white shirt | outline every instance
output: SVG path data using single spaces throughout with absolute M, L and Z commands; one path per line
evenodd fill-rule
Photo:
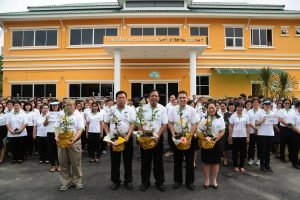
M 153 133 L 158 133 L 162 125 L 168 124 L 168 116 L 166 108 L 160 104 L 159 105 L 158 103 L 156 108 L 152 108 L 150 104 L 147 104 L 143 106 L 143 110 L 145 110 L 144 116 L 144 120 L 145 124 L 143 125 L 143 129 L 146 130 L 153 130 Z M 154 120 L 152 120 L 152 113 L 155 113 L 153 112 L 157 112 L 155 115 Z
M 23 112 L 16 113 L 14 112 L 9 112 L 11 113 L 7 114 L 6 120 L 6 124 L 10 125 L 13 131 L 16 129 L 20 129 L 22 125 L 27 125 L 27 117 L 25 113 Z M 27 136 L 27 132 L 26 127 L 19 135 L 13 134 L 9 131 L 7 137 L 20 137 Z
M 74 132 L 75 135 L 80 129 L 83 130 L 84 130 L 85 126 L 84 128 L 84 122 L 83 118 L 79 113 L 75 112 L 73 114 L 69 116 L 69 121 L 71 125 L 70 129 Z M 57 120 L 54 126 L 54 128 L 58 128 L 60 124 L 60 120 Z M 59 114 L 62 116 L 66 115 L 65 114 L 64 112 L 63 114 Z
M 260 136 L 274 136 L 274 133 L 273 124 L 265 124 L 265 122 L 258 126 L 258 133 L 256 133 Z M 276 115 L 271 111 L 268 113 L 267 113 L 262 109 L 256 113 L 255 116 L 255 121 L 260 122 L 265 117 L 277 117 L 277 115 Z
M 294 114 L 295 116 L 295 111 L 291 109 L 287 109 L 284 108 L 280 109 L 277 113 L 279 118 L 281 118 L 287 123 L 291 123 L 293 122 Z M 280 123 L 281 126 L 285 126 L 284 124 Z
M 25 110 L 25 113 L 27 117 L 27 123 L 28 121 L 27 126 L 33 126 L 35 112 L 34 111 L 26 112 Z
M 0 126 L 5 126 L 6 124 L 6 115 L 8 115 L 4 113 L 0 113 Z
M 211 130 L 214 137 L 217 137 L 220 131 L 225 130 L 226 127 L 225 124 L 224 120 L 222 116 L 221 116 L 218 118 L 214 117 L 213 121 L 212 119 L 212 125 Z M 206 120 L 207 120 L 206 118 L 202 118 L 202 119 L 198 125 L 198 130 L 202 131 L 200 130 L 206 130 Z
M 105 114 L 104 121 L 106 123 L 110 123 L 110 135 L 112 136 L 115 134 L 117 134 L 117 130 L 122 136 L 126 136 L 127 135 L 129 130 L 130 124 L 135 122 L 136 120 L 136 115 L 133 109 L 127 105 L 121 110 L 118 109 L 117 105 L 116 105 L 107 109 L 107 113 Z M 114 114 L 117 119 L 119 124 L 118 127 L 116 127 L 114 121 L 113 123 L 113 118 Z
M 47 114 L 51 116 L 49 118 L 48 120 L 49 122 L 47 126 L 46 125 L 47 129 L 47 132 L 54 133 L 55 131 L 55 125 L 58 120 L 59 116 L 59 115 L 63 114 L 59 111 L 51 111 Z
M 44 126 L 44 121 L 45 123 L 46 117 L 47 115 L 44 116 L 41 114 L 37 116 L 36 117 L 34 120 L 34 126 L 36 126 L 37 132 L 37 136 L 40 137 L 47 137 L 47 128 L 48 127 Z
M 238 138 L 243 137 L 247 137 L 247 131 L 246 126 L 250 124 L 250 121 L 248 115 L 243 113 L 241 117 L 239 117 L 237 113 L 233 113 L 235 114 L 231 115 L 230 120 L 229 118 L 229 123 L 233 125 L 232 136 L 232 137 L 236 137 Z
M 257 111 L 256 111 L 253 109 L 252 109 L 247 112 L 248 118 L 249 116 L 250 124 L 252 124 L 254 127 L 255 125 L 255 114 L 259 111 L 260 111 L 259 107 Z M 255 128 L 254 130 L 251 126 L 250 129 L 250 134 L 254 134 L 255 132 Z
M 101 127 L 100 122 L 103 122 L 104 120 L 104 111 L 100 110 L 102 111 L 95 113 L 91 113 L 87 115 L 86 119 L 89 125 L 89 127 L 88 132 L 93 133 L 100 133 L 101 131 Z
M 293 123 L 299 130 L 300 128 L 300 113 L 297 111 L 295 111 L 294 119 L 294 123 Z
M 174 108 L 173 104 L 169 102 L 166 106 L 167 112 L 167 113 L 171 113 L 169 112 Z
M 195 109 L 188 105 L 184 106 L 186 107 L 181 111 L 182 115 L 181 117 L 180 114 L 180 106 L 178 105 L 174 107 L 169 114 L 168 112 L 168 114 L 169 122 L 173 123 L 173 125 L 175 133 L 183 133 L 190 132 L 191 130 L 192 125 L 197 123 L 199 118 L 198 116 L 197 118 L 197 114 Z M 179 119 L 183 118 L 182 119 L 182 120 Z

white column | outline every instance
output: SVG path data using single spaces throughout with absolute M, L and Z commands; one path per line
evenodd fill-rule
M 120 92 L 120 80 L 121 68 L 120 70 L 121 62 L 121 51 L 119 50 L 115 50 L 114 53 L 114 94 L 113 99 L 115 99 L 115 95 L 119 90 Z
M 197 64 L 196 66 L 197 52 L 195 51 L 191 51 L 190 54 L 190 96 L 195 95 L 196 93 L 196 68 Z

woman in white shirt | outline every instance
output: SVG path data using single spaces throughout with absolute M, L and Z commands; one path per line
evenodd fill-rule
M 6 150 L 4 140 L 7 136 L 7 130 L 5 122 L 6 118 L 6 114 L 4 112 L 4 108 L 3 104 L 0 104 L 0 164 L 2 164 L 4 159 L 4 157 Z
M 271 103 L 273 103 L 269 100 L 264 100 L 262 104 L 263 105 L 263 109 L 259 111 L 258 112 L 255 116 L 255 124 L 258 128 L 257 134 L 258 136 L 258 147 L 260 162 L 261 170 L 264 172 L 273 172 L 273 171 L 270 165 L 270 153 L 272 149 L 273 140 L 274 136 L 274 124 L 271 123 L 269 119 L 267 122 L 268 117 L 270 119 L 278 117 L 271 111 Z
M 25 113 L 26 112 L 21 112 L 21 106 L 20 102 L 14 102 L 14 111 L 9 113 L 6 118 L 6 124 L 8 131 L 8 136 L 13 156 L 13 159 L 12 164 L 17 163 L 15 162 L 21 163 L 23 162 L 25 154 L 25 149 L 27 134 L 26 128 L 27 124 L 27 117 Z
M 295 112 L 295 118 L 294 120 L 295 122 L 293 126 L 294 128 L 293 140 L 292 144 L 291 161 L 295 169 L 300 169 L 299 150 L 300 152 L 300 101 L 298 101 L 297 103 L 296 101 L 295 107 L 296 111 Z
M 86 136 L 88 139 L 88 150 L 90 158 L 90 163 L 97 162 L 99 162 L 99 159 L 101 155 L 101 145 L 100 147 L 101 141 L 101 136 L 103 132 L 104 118 L 104 111 L 100 111 L 98 104 L 94 102 L 93 104 L 92 102 L 92 109 L 91 113 L 87 114 L 86 122 Z M 96 157 L 95 155 L 96 152 Z
M 49 108 L 48 104 L 44 104 L 42 107 L 42 111 L 40 115 L 39 115 L 34 119 L 33 136 L 35 140 L 36 138 L 39 155 L 39 160 L 40 164 L 45 163 L 47 159 L 48 161 L 47 148 L 47 127 L 43 125 L 45 121 L 48 113 Z
M 246 157 L 247 147 L 248 142 L 249 144 L 250 124 L 249 118 L 247 114 L 243 112 L 244 107 L 244 103 L 239 103 L 236 108 L 236 113 L 235 113 L 230 117 L 229 124 L 229 139 L 228 137 L 229 144 L 232 144 L 232 157 L 234 168 L 235 171 L 244 173 L 245 172 L 244 165 Z M 239 162 L 238 163 L 238 158 L 240 154 Z
M 55 138 L 55 124 L 58 119 L 60 112 L 60 102 L 56 101 L 54 101 L 50 103 L 50 111 L 47 115 L 46 119 L 44 123 L 44 126 L 47 127 L 47 138 L 48 148 L 47 146 L 48 152 L 48 158 L 50 162 L 51 168 L 50 167 L 50 172 L 60 171 L 58 157 L 57 146 Z
M 286 145 L 288 146 L 289 158 L 290 161 L 290 154 L 292 146 L 293 131 L 289 125 L 290 124 L 292 124 L 292 120 L 293 116 L 295 113 L 295 111 L 291 109 L 291 101 L 288 99 L 284 99 L 283 103 L 284 107 L 278 111 L 278 115 L 280 123 L 280 158 L 282 162 L 287 162 L 285 157 L 285 153 Z M 284 119 L 284 123 L 283 121 Z
M 34 113 L 32 105 L 28 102 L 27 101 L 24 105 L 24 110 L 27 117 L 27 121 L 28 123 L 26 129 L 27 131 L 26 152 L 25 156 L 27 156 L 27 159 L 31 159 L 32 154 L 33 150 L 34 139 L 33 138 L 33 124 L 35 112 Z

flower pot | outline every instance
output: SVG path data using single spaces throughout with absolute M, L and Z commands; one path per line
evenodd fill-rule
M 124 145 L 125 140 L 124 138 L 119 136 L 117 140 L 116 139 L 115 144 L 112 144 L 112 150 L 115 152 L 120 152 L 124 150 L 125 148 L 125 143 Z
M 206 136 L 203 132 L 199 132 L 197 133 L 198 139 L 198 146 L 203 149 L 210 149 L 214 147 L 214 143 L 213 139 L 209 140 L 207 140 Z
M 189 149 L 191 144 L 192 134 L 190 133 L 186 133 L 184 139 L 181 138 L 181 142 L 180 143 L 176 145 L 177 149 L 181 150 L 185 150 Z
M 59 133 L 58 135 L 58 139 L 59 139 L 57 143 L 57 145 L 61 148 L 66 148 L 71 146 L 72 145 L 71 142 L 72 137 L 73 139 L 74 133 L 73 131 L 68 131 L 64 133 Z

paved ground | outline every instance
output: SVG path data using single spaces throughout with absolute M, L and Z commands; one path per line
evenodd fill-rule
M 78 191 L 72 188 L 65 192 L 60 192 L 58 189 L 60 184 L 58 176 L 58 173 L 52 173 L 48 172 L 48 165 L 39 165 L 36 156 L 33 160 L 27 161 L 20 165 L 16 164 L 12 165 L 8 162 L 0 166 L 0 200 L 48 200 L 70 199 L 74 200 L 79 199 L 99 199 L 103 200 L 108 199 L 129 199 L 133 200 L 138 199 L 153 199 L 157 200 L 162 199 L 178 199 L 182 200 L 197 199 L 203 199 L 207 200 L 214 199 L 220 199 L 224 200 L 228 199 L 259 200 L 265 199 L 270 200 L 295 200 L 300 198 L 300 170 L 293 169 L 290 164 L 284 164 L 274 159 L 270 162 L 275 172 L 273 173 L 261 173 L 258 166 L 246 166 L 247 174 L 234 173 L 231 167 L 222 167 L 219 176 L 219 190 L 210 189 L 205 190 L 201 187 L 203 179 L 201 167 L 200 158 L 198 158 L 198 166 L 195 171 L 196 173 L 195 191 L 190 191 L 184 187 L 177 190 L 172 190 L 173 164 L 173 157 L 164 157 L 164 163 L 167 191 L 163 193 L 159 191 L 153 186 L 146 192 L 139 191 L 140 181 L 140 162 L 137 158 L 139 151 L 135 151 L 133 170 L 134 172 L 134 190 L 130 191 L 126 190 L 123 186 L 117 191 L 110 191 L 110 166 L 109 153 L 101 157 L 101 162 L 97 164 L 90 164 L 86 154 L 84 154 L 83 163 L 83 178 L 84 190 Z

